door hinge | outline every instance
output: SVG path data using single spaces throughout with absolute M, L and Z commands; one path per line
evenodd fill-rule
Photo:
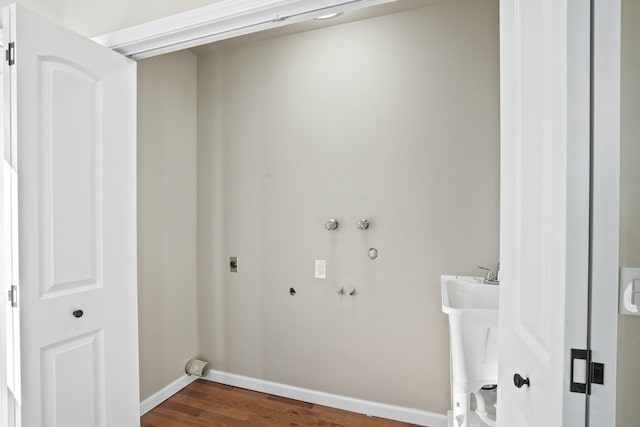
M 18 291 L 16 286 L 15 285 L 11 285 L 10 289 L 8 292 L 8 301 L 11 303 L 11 307 L 17 307 L 18 305 L 18 294 L 17 296 Z
M 14 42 L 10 42 L 7 49 L 6 50 L 5 54 L 5 58 L 7 61 L 9 66 L 11 66 L 15 64 L 15 44 Z
M 595 362 L 592 361 L 592 350 L 576 349 L 571 349 L 571 378 L 570 391 L 590 395 L 591 393 L 591 384 L 604 384 L 604 364 Z M 584 375 L 584 382 L 576 381 L 576 375 L 582 375 L 577 366 L 578 365 L 585 365 L 581 367 L 585 370 Z M 584 363 L 578 363 L 575 361 L 584 361 Z

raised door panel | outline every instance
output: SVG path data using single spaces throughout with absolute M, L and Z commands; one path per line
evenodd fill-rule
M 100 427 L 106 427 L 105 377 L 103 351 L 104 342 L 102 331 L 97 331 L 44 347 L 42 351 L 41 361 L 43 369 L 42 385 L 43 407 L 43 427 L 65 427 L 69 426 Z
M 102 286 L 102 258 L 101 247 L 102 237 L 101 204 L 102 200 L 101 187 L 102 178 L 100 169 L 102 148 L 100 135 L 101 121 L 100 105 L 102 96 L 100 81 L 81 67 L 59 58 L 40 57 L 38 69 L 38 79 L 40 87 L 39 113 L 39 149 L 40 177 L 39 194 L 41 227 L 40 282 L 42 298 L 86 290 Z

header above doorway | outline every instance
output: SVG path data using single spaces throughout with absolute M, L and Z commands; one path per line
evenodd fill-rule
M 331 13 L 336 13 L 394 2 L 398 0 L 223 0 L 203 7 L 115 32 L 92 38 L 97 42 L 133 59 L 140 59 L 194 47 L 218 41 L 316 18 Z

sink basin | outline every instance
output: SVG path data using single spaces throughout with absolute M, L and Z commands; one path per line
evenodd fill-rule
M 498 286 L 494 285 L 484 284 L 482 277 L 458 276 L 451 276 L 443 275 L 441 278 L 441 286 L 442 308 L 443 312 L 450 315 L 455 313 L 460 314 L 464 312 L 474 311 L 478 314 L 493 311 L 497 313 L 498 307 Z

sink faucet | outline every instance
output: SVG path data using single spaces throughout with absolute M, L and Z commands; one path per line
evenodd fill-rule
M 478 265 L 477 268 L 480 269 L 485 270 L 486 272 L 484 279 L 484 283 L 487 284 L 498 285 L 499 283 L 499 262 L 498 264 L 497 271 L 495 274 L 491 269 Z

